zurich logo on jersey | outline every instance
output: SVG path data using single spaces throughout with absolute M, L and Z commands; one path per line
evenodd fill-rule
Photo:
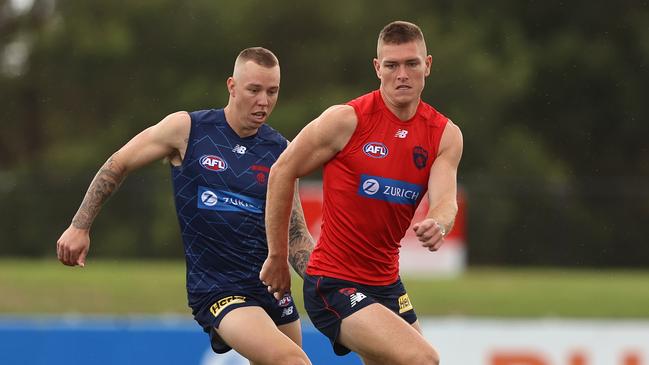
M 361 179 L 357 194 L 367 198 L 382 200 L 392 203 L 399 204 L 416 205 L 423 191 L 422 186 L 399 180 L 391 179 L 383 177 L 366 175 L 361 175 Z
M 218 196 L 212 191 L 208 190 L 204 190 L 201 194 L 200 199 L 203 205 L 207 207 L 211 207 L 215 206 L 218 202 Z
M 368 195 L 372 195 L 376 194 L 379 190 L 380 186 L 379 182 L 375 179 L 369 178 L 363 182 L 362 187 L 363 192 Z
M 388 154 L 388 149 L 383 143 L 377 142 L 367 142 L 363 147 L 363 152 L 368 156 L 374 158 L 385 158 Z
M 263 200 L 236 193 L 226 190 L 219 190 L 202 186 L 198 186 L 197 197 L 197 208 L 202 209 L 216 211 L 262 214 L 265 202 Z
M 199 163 L 206 169 L 217 172 L 220 172 L 226 170 L 228 166 L 227 162 L 222 158 L 218 156 L 212 155 L 204 155 L 199 159 Z

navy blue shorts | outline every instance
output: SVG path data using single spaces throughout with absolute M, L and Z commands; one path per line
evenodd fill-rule
M 334 352 L 338 355 L 345 355 L 351 351 L 337 341 L 342 320 L 357 311 L 373 303 L 379 303 L 391 310 L 410 324 L 416 321 L 417 317 L 404 287 L 400 279 L 392 284 L 383 286 L 370 286 L 344 280 L 321 276 L 312 276 L 305 274 L 303 287 L 305 308 L 314 326 L 328 338 L 332 344 Z
M 273 295 L 267 291 L 266 287 L 261 286 L 252 290 L 248 289 L 244 291 L 235 289 L 227 291 L 221 291 L 218 293 L 207 293 L 198 299 L 196 294 L 192 294 L 192 303 L 189 305 L 192 306 L 194 318 L 203 329 L 210 336 L 210 340 L 213 351 L 217 353 L 226 353 L 232 348 L 224 342 L 215 330 L 219 326 L 221 321 L 227 313 L 237 308 L 249 306 L 257 306 L 263 308 L 277 326 L 290 323 L 299 319 L 299 314 L 290 293 L 285 294 L 281 300 L 276 300 Z

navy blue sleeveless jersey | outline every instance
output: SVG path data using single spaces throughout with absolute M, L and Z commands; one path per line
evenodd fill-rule
M 233 131 L 226 121 L 223 109 L 191 112 L 191 129 L 186 152 L 181 166 L 172 168 L 175 203 L 184 245 L 187 272 L 186 281 L 190 306 L 206 294 L 227 290 L 245 290 L 261 286 L 259 272 L 268 252 L 264 222 L 267 180 L 271 166 L 287 146 L 287 140 L 271 127 L 263 125 L 254 136 L 241 138 Z

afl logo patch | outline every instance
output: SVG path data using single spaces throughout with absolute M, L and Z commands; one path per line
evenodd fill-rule
M 374 158 L 385 158 L 388 154 L 388 149 L 383 143 L 377 142 L 367 142 L 363 147 L 363 152 L 368 156 Z
M 278 301 L 278 305 L 281 307 L 287 307 L 293 303 L 292 298 L 289 294 L 285 294 L 283 298 Z
M 204 155 L 199 159 L 199 163 L 206 169 L 217 172 L 220 172 L 226 170 L 228 166 L 225 160 L 219 156 L 209 155 Z

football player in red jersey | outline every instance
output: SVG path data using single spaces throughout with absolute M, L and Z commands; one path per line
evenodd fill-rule
M 439 364 L 439 353 L 424 339 L 411 302 L 399 276 L 399 243 L 408 228 L 417 206 L 427 191 L 429 207 L 426 218 L 413 226 L 424 250 L 435 251 L 442 245 L 445 235 L 452 227 L 457 211 L 457 172 L 463 148 L 462 136 L 459 127 L 420 98 L 432 63 L 420 27 L 409 22 L 397 21 L 385 26 L 379 35 L 374 67 L 380 82 L 380 88 L 342 105 L 331 106 L 302 130 L 272 167 L 268 187 L 266 218 L 269 254 L 259 275 L 266 286 L 279 297 L 291 287 L 287 259 L 287 244 L 291 203 L 295 180 L 323 166 L 323 220 L 321 236 L 311 256 L 304 279 L 304 304 L 314 325 L 329 338 L 336 353 L 340 355 L 353 351 L 359 354 L 366 364 Z

